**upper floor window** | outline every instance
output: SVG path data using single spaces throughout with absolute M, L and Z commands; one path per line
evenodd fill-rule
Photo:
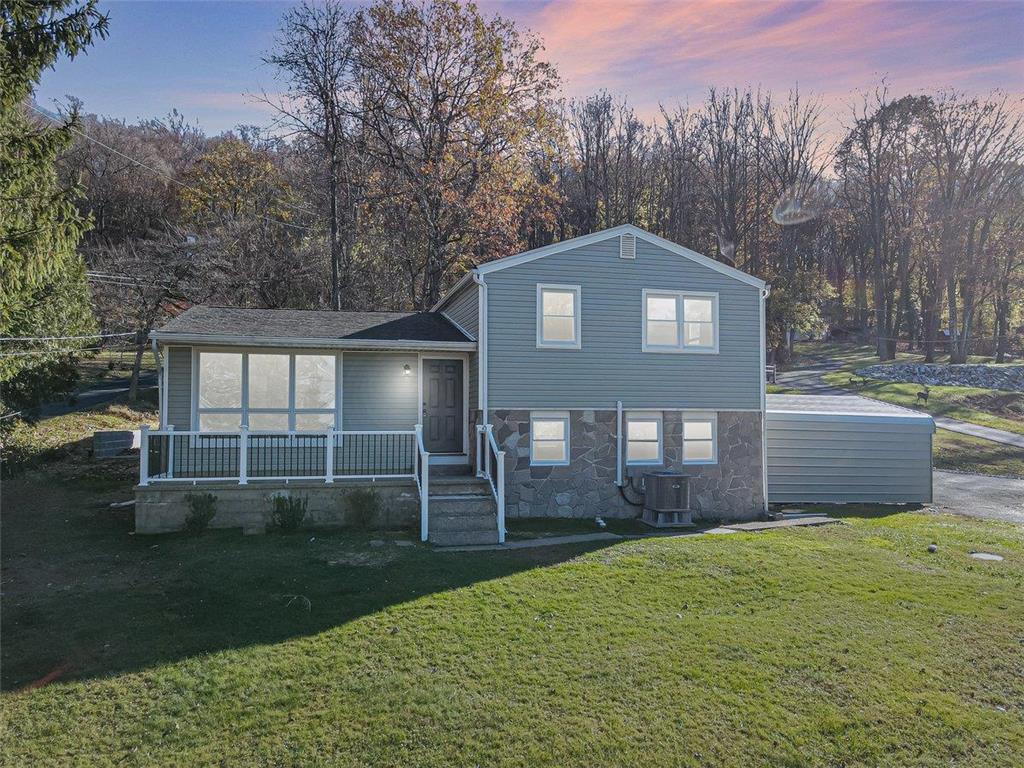
M 644 289 L 643 294 L 643 350 L 653 352 L 693 352 L 718 353 L 718 296 L 714 293 L 663 291 Z
M 581 345 L 580 332 L 580 305 L 581 291 L 580 286 L 566 285 L 552 285 L 538 284 L 537 289 L 537 321 L 536 342 L 538 348 L 580 349 Z

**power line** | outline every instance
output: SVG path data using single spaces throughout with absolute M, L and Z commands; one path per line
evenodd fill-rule
M 135 335 L 135 332 L 126 332 L 124 333 L 112 333 L 108 334 L 102 333 L 86 335 L 66 336 L 32 337 L 0 337 L 0 342 L 6 342 L 15 341 L 19 342 L 32 341 L 59 341 L 85 339 L 108 338 L 128 336 Z
M 164 172 L 138 160 L 70 125 L 66 124 L 64 126 L 81 137 L 161 177 L 182 188 L 203 196 L 207 197 L 206 193 L 179 180 Z M 257 217 L 286 227 L 312 232 L 313 228 L 291 223 L 263 214 Z M 33 103 L 28 103 L 29 108 L 56 124 L 60 122 Z
M 34 355 L 40 355 L 70 353 L 77 353 L 94 351 L 98 351 L 105 348 L 100 346 L 95 347 L 79 348 L 53 348 L 13 352 L 0 352 L 0 358 L 18 357 Z

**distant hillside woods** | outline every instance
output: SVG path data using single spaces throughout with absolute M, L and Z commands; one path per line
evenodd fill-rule
M 447 0 L 421 4 L 379 0 L 362 9 L 336 3 L 302 5 L 284 12 L 274 49 L 266 57 L 286 91 L 280 99 L 265 97 L 277 116 L 272 128 L 243 127 L 209 138 L 180 115 L 132 124 L 85 114 L 79 126 L 93 141 L 78 137 L 58 163 L 62 181 L 83 185 L 79 206 L 93 221 L 79 248 L 92 271 L 96 309 L 104 326 L 144 330 L 159 323 L 167 298 L 258 307 L 424 309 L 474 264 L 627 221 L 761 277 L 773 285 L 768 308 L 769 344 L 776 359 L 785 359 L 793 335 L 832 332 L 871 338 L 881 359 L 892 359 L 899 343 L 963 362 L 969 354 L 1020 355 L 1024 305 L 1024 137 L 1020 99 L 949 92 L 909 97 L 880 86 L 863 93 L 838 139 L 823 134 L 821 102 L 795 90 L 786 94 L 712 87 L 703 103 L 689 108 L 667 105 L 652 122 L 638 118 L 626 99 L 602 92 L 582 101 L 562 101 L 557 71 L 544 60 L 541 42 L 505 19 Z

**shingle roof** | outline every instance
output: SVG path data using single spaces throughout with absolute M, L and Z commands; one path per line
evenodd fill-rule
M 822 413 L 838 415 L 889 416 L 896 417 L 930 419 L 928 415 L 892 404 L 855 395 L 809 395 L 767 394 L 766 399 L 766 408 L 768 412 Z
M 166 324 L 154 334 L 157 338 L 170 340 L 175 336 L 195 336 L 236 337 L 241 341 L 253 339 L 320 339 L 329 340 L 461 343 L 473 342 L 440 313 L 346 312 L 277 309 L 273 310 L 206 306 L 194 306 Z

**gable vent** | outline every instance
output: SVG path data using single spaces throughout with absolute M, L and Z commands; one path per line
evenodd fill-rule
M 625 259 L 636 259 L 636 239 L 635 235 L 629 234 L 624 234 L 620 236 L 620 258 Z

